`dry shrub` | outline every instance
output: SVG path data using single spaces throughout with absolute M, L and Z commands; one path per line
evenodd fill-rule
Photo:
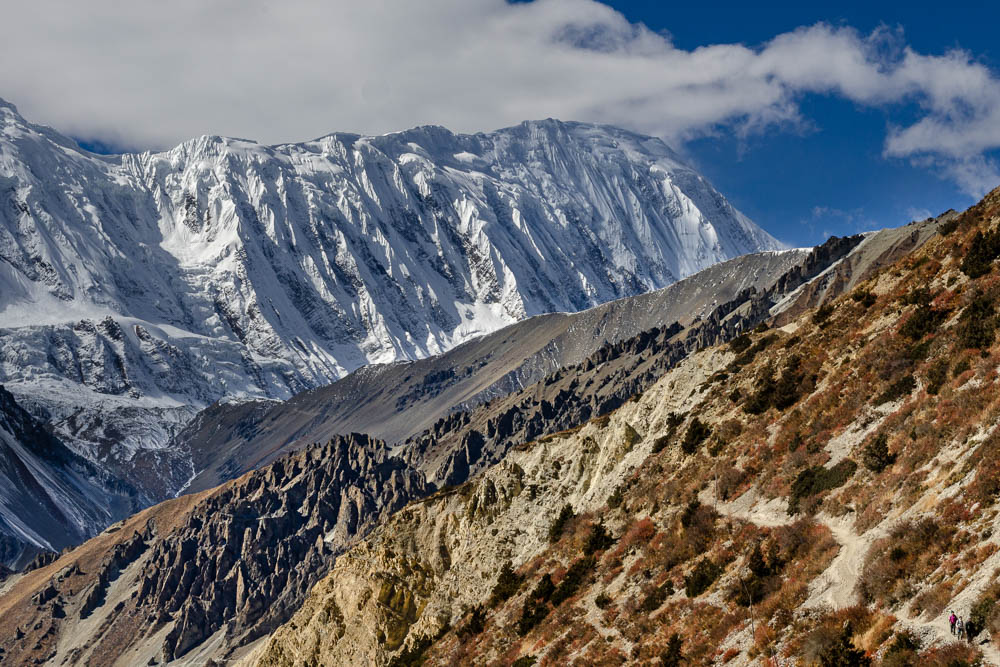
M 915 617 L 922 615 L 928 618 L 933 618 L 938 616 L 947 608 L 952 596 L 953 582 L 946 580 L 937 583 L 932 586 L 921 591 L 915 598 L 911 607 L 911 611 Z
M 894 606 L 912 597 L 915 592 L 915 582 L 923 580 L 938 567 L 941 555 L 953 549 L 953 541 L 957 532 L 955 528 L 929 517 L 916 521 L 904 522 L 893 529 L 889 536 L 875 542 L 869 551 L 858 585 L 858 591 L 866 602 L 878 602 Z

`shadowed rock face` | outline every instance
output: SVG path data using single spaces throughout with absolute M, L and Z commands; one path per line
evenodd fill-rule
M 27 600 L 10 617 L 30 623 L 29 638 L 4 645 L 7 655 L 16 659 L 40 656 L 56 662 L 66 659 L 104 665 L 129 652 L 170 660 L 183 656 L 222 629 L 217 655 L 269 632 L 289 618 L 313 584 L 329 570 L 336 555 L 373 528 L 382 517 L 430 491 L 422 476 L 388 455 L 386 445 L 363 435 L 351 435 L 309 448 L 226 485 L 196 501 L 182 516 L 173 518 L 170 530 L 160 529 L 159 505 L 133 518 L 134 530 L 100 550 L 99 564 L 82 572 L 76 562 L 88 552 L 89 542 L 34 574 L 44 580 L 43 594 Z M 77 626 L 88 623 L 96 632 L 76 640 Z
M 138 510 L 141 505 L 138 491 L 74 453 L 22 408 L 10 393 L 0 386 L 0 564 L 17 568 L 27 565 L 38 553 L 58 551 L 82 541 L 111 523 Z

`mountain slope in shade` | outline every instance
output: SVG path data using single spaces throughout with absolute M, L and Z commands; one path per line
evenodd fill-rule
M 475 135 L 457 135 L 435 126 L 375 137 L 336 133 L 307 143 L 271 146 L 207 135 L 165 152 L 103 157 L 87 153 L 51 129 L 31 124 L 0 101 L 0 381 L 78 450 L 138 483 L 156 469 L 162 498 L 181 487 L 192 472 L 189 452 L 164 447 L 170 436 L 199 409 L 223 397 L 282 398 L 332 381 L 365 364 L 424 357 L 533 314 L 576 310 L 664 286 L 712 264 L 744 253 L 777 248 L 779 243 L 750 222 L 659 140 L 610 127 L 548 120 Z
M 78 544 L 110 523 L 133 513 L 139 509 L 138 493 L 128 485 L 112 477 L 73 452 L 50 434 L 16 403 L 12 395 L 0 385 L 0 563 L 15 568 L 22 567 L 41 551 L 56 551 Z

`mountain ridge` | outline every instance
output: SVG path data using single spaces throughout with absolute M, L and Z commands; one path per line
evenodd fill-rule
M 169 439 L 202 408 L 222 398 L 275 399 L 328 383 L 367 363 L 425 357 L 535 313 L 572 311 L 657 288 L 724 258 L 781 245 L 749 221 L 661 141 L 606 126 L 543 120 L 470 136 L 427 127 L 374 137 L 334 133 L 305 143 L 270 146 L 206 135 L 163 151 L 95 157 L 52 129 L 30 124 L 7 103 L 0 113 L 0 379 L 30 412 L 50 425 L 75 450 L 140 486 L 151 465 L 163 483 L 148 492 L 157 500 L 178 491 L 193 473 L 189 452 L 168 447 Z

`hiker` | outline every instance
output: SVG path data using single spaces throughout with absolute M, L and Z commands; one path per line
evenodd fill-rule
M 963 620 L 959 617 L 956 622 L 956 629 L 958 638 L 961 639 L 964 637 L 965 627 Z
M 950 615 L 948 619 L 950 626 L 950 631 L 953 636 L 956 631 L 956 626 L 957 616 L 952 609 Z

